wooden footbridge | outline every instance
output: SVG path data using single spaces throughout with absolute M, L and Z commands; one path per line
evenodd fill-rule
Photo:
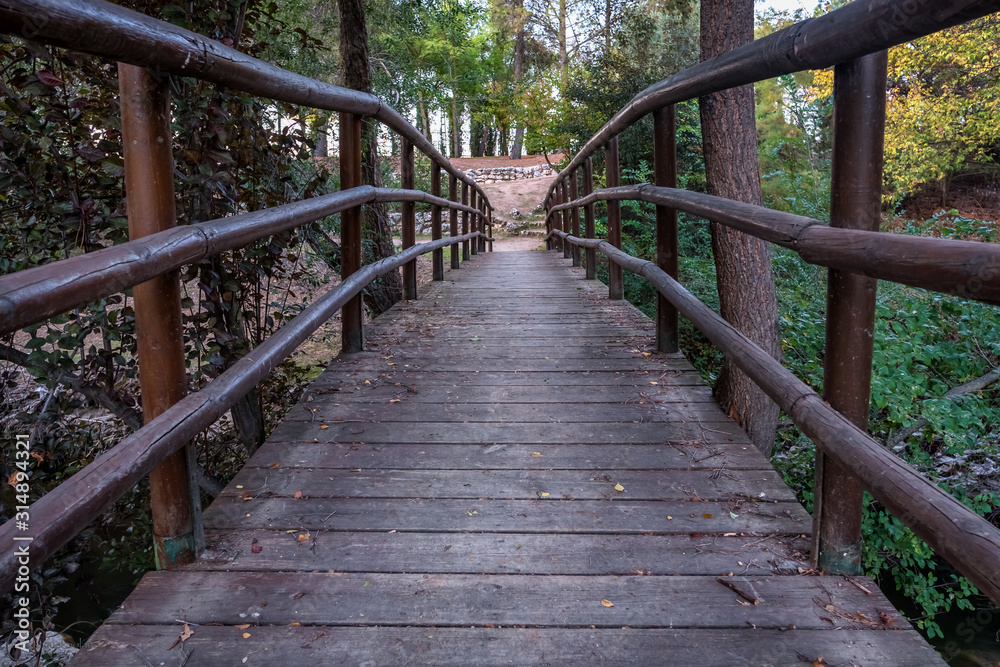
M 548 252 L 486 253 L 492 212 L 484 193 L 395 111 L 374 97 L 291 74 L 188 31 L 97 0 L 0 1 L 0 30 L 118 61 L 131 242 L 0 277 L 0 322 L 7 333 L 130 287 L 134 289 L 145 426 L 30 506 L 31 530 L 12 519 L 0 528 L 0 580 L 7 591 L 149 474 L 158 565 L 76 656 L 80 665 L 407 664 L 941 665 L 941 661 L 870 580 L 858 574 L 861 492 L 867 490 L 991 598 L 1000 602 L 1000 531 L 889 453 L 865 432 L 875 278 L 1000 304 L 999 253 L 995 245 L 898 236 L 877 232 L 882 126 L 886 48 L 1000 9 L 1000 1 L 860 0 L 699 65 L 640 93 L 574 156 L 547 197 Z M 797 70 L 837 66 L 833 220 L 829 224 L 674 188 L 671 104 Z M 167 73 L 195 77 L 288 103 L 341 113 L 341 193 L 183 227 L 175 227 Z M 336 213 L 340 213 L 344 280 L 204 389 L 186 396 L 177 268 Z M 831 270 L 826 401 L 676 283 L 676 209 L 787 247 Z M 341 312 L 344 349 L 220 496 L 202 513 L 189 442 L 237 403 L 321 324 Z M 817 510 L 811 518 L 675 348 L 677 315 L 686 317 L 759 385 L 817 445 Z M 403 137 L 402 190 L 361 185 L 360 118 L 379 120 Z M 654 113 L 657 176 L 654 184 L 619 188 L 616 135 L 647 113 Z M 374 201 L 402 203 L 403 249 L 397 256 L 361 266 L 360 208 Z M 618 200 L 637 199 L 657 204 L 657 262 L 623 254 Z M 360 292 L 377 276 L 402 268 L 406 299 L 363 331 Z M 646 277 L 662 295 L 656 325 L 621 300 L 621 269 Z M 414 209 L 420 201 L 432 205 L 433 241 L 414 244 Z M 414 147 L 432 158 L 431 194 L 414 190 Z M 434 284 L 418 296 L 414 260 L 434 252 Z M 590 156 L 604 149 L 609 189 L 594 191 Z M 593 203 L 608 200 L 608 239 L 595 238 Z M 611 260 L 610 295 L 594 278 L 598 250 Z M 450 175 L 448 199 L 441 197 L 442 170 Z M 443 248 L 450 246 L 453 270 L 444 271 Z M 441 213 L 451 211 L 447 239 Z

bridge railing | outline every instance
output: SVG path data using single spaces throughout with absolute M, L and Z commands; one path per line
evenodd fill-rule
M 860 568 L 863 493 L 865 489 L 995 602 L 1000 602 L 1000 531 L 868 436 L 876 278 L 1000 305 L 1000 249 L 996 245 L 879 233 L 888 48 L 1000 10 L 1000 0 L 857 0 L 821 17 L 805 21 L 683 71 L 639 93 L 583 146 L 558 176 L 545 197 L 549 248 L 559 248 L 579 266 L 581 247 L 587 251 L 587 277 L 594 278 L 598 249 L 609 257 L 609 297 L 622 299 L 622 268 L 644 275 L 658 290 L 657 345 L 661 351 L 677 351 L 677 314 L 683 314 L 787 413 L 817 447 L 813 559 L 826 572 L 852 574 Z M 835 68 L 833 173 L 830 223 L 703 194 L 677 190 L 674 104 L 779 75 L 831 66 Z M 796 251 L 806 262 L 830 268 L 823 398 L 677 283 L 677 209 Z M 648 113 L 653 113 L 655 183 L 620 188 L 617 135 Z M 656 204 L 656 263 L 622 253 L 620 200 L 639 200 Z M 608 201 L 608 240 L 595 239 L 593 203 Z M 592 155 L 604 147 L 607 189 L 593 192 Z M 583 197 L 578 197 L 578 174 L 583 170 Z M 579 208 L 585 209 L 585 227 L 581 235 Z
M 30 532 L 20 529 L 14 517 L 0 528 L 0 591 L 8 591 L 19 577 L 38 566 L 143 478 L 149 474 L 157 564 L 166 568 L 191 560 L 204 545 L 200 522 L 200 494 L 191 474 L 196 464 L 190 442 L 236 404 L 321 325 L 341 310 L 343 351 L 350 352 L 363 348 L 361 291 L 378 276 L 403 268 L 404 298 L 416 299 L 416 257 L 433 252 L 433 279 L 443 280 L 443 249 L 450 246 L 452 267 L 471 252 L 485 251 L 492 225 L 492 210 L 484 191 L 445 157 L 401 115 L 374 96 L 307 78 L 245 55 L 214 40 L 100 0 L 0 0 L 0 32 L 118 61 L 130 242 L 0 277 L 0 333 L 9 333 L 130 287 L 133 291 L 140 378 L 145 425 L 30 506 Z M 340 114 L 340 192 L 266 209 L 181 227 L 176 226 L 168 75 L 194 77 L 259 97 Z M 200 391 L 187 395 L 178 268 L 323 218 L 341 213 L 341 282 Z M 401 190 L 361 185 L 361 122 L 366 116 L 383 123 L 402 137 Z M 375 202 L 402 202 L 402 252 L 362 267 L 361 205 Z M 414 190 L 414 148 L 431 158 L 431 194 Z M 431 204 L 432 242 L 415 244 L 415 204 Z M 450 209 L 450 237 L 442 237 L 442 209 Z M 449 173 L 448 199 L 441 197 L 441 171 Z M 18 486 L 17 512 L 29 511 Z

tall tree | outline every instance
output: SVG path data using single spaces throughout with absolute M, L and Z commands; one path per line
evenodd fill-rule
M 340 31 L 340 54 L 344 85 L 349 88 L 370 93 L 372 89 L 367 29 L 363 4 L 363 0 L 337 0 L 341 16 Z M 366 252 L 372 252 L 375 259 L 394 256 L 394 250 L 390 225 L 385 205 L 381 203 L 373 203 L 365 206 L 364 223 L 364 233 L 368 241 L 365 245 Z M 382 313 L 402 298 L 402 283 L 399 271 L 392 271 L 371 284 L 364 292 L 365 303 L 376 314 Z M 378 153 L 378 124 L 366 120 L 362 129 L 362 178 L 364 183 L 378 188 L 383 186 Z
M 714 223 L 711 227 L 722 316 L 775 358 L 781 354 L 775 285 L 769 248 L 765 242 Z M 708 194 L 759 205 L 763 204 L 757 153 L 753 87 L 748 85 L 700 98 L 700 110 Z M 722 406 L 746 431 L 757 448 L 767 455 L 771 453 L 778 420 L 778 408 L 727 356 L 714 391 Z M 753 0 L 701 0 L 701 49 L 702 61 L 724 53 L 752 40 L 754 23 Z
M 525 41 L 525 23 L 524 0 L 512 0 L 512 7 L 511 16 L 515 33 L 513 69 L 513 88 L 518 91 L 523 81 L 524 71 Z M 519 160 L 522 156 L 522 149 L 525 126 L 523 121 L 518 121 L 516 125 L 513 145 L 510 152 L 510 159 Z

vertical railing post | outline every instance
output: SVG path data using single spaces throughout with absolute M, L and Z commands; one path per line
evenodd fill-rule
M 831 189 L 831 227 L 878 231 L 880 224 L 886 98 L 887 52 L 883 51 L 836 66 L 834 85 L 834 140 Z M 830 269 L 828 279 L 828 298 L 824 376 L 825 401 L 863 430 L 868 428 L 877 281 L 859 274 Z M 855 574 L 860 573 L 863 488 L 858 479 L 829 457 L 817 452 L 814 528 L 814 558 L 818 567 L 829 574 Z
M 451 269 L 458 269 L 460 266 L 459 244 L 453 243 L 450 247 L 450 265 Z M 454 208 L 450 208 L 450 237 L 456 237 L 459 235 L 458 218 L 458 211 Z M 453 203 L 458 203 L 458 194 L 457 187 L 458 179 L 453 175 L 449 175 L 449 200 Z
M 584 217 L 585 223 L 584 232 L 584 236 L 589 239 L 595 238 L 595 211 L 594 204 L 591 203 L 584 206 Z M 593 165 L 592 158 L 588 157 L 584 164 L 583 179 L 583 190 L 582 194 L 585 198 L 593 192 Z M 592 248 L 587 248 L 585 253 L 586 273 L 586 279 L 591 280 L 596 279 L 596 249 Z
M 406 137 L 402 137 L 401 150 L 401 188 L 411 190 L 415 188 L 414 146 Z M 415 202 L 402 202 L 401 223 L 402 250 L 404 250 L 415 245 Z M 404 264 L 402 274 L 405 300 L 413 300 L 417 298 L 417 286 L 416 259 Z
M 571 233 L 571 224 L 570 219 L 571 213 L 569 209 L 562 210 L 562 231 L 566 233 Z M 568 183 L 564 180 L 560 183 L 561 197 L 562 203 L 567 203 L 570 201 Z M 563 259 L 570 259 L 572 255 L 571 245 L 568 241 L 564 240 L 562 245 L 563 249 Z
M 655 186 L 676 188 L 677 181 L 676 158 L 676 127 L 674 107 L 672 105 L 653 111 L 654 140 Z M 676 280 L 678 276 L 677 233 L 677 213 L 675 209 L 656 205 L 657 266 Z M 658 293 L 657 324 L 657 349 L 662 352 L 678 352 L 678 314 L 676 308 L 662 295 Z
M 562 226 L 561 224 L 562 216 L 561 212 L 556 212 L 551 215 L 549 224 L 552 229 L 562 231 Z M 557 206 L 562 203 L 561 198 L 561 190 L 557 181 L 553 190 L 550 200 L 551 206 Z M 551 249 L 557 252 L 562 251 L 562 241 L 557 237 L 553 237 Z
M 491 240 L 487 242 L 489 243 L 488 251 L 493 253 L 493 220 L 492 216 L 493 210 L 492 206 L 487 205 L 488 227 L 488 235 Z
M 485 213 L 486 209 L 485 197 L 480 196 L 478 199 L 478 208 L 479 212 L 478 216 L 479 220 L 479 230 L 484 233 L 484 235 L 488 233 L 487 225 L 487 221 Z M 482 236 L 478 238 L 479 252 L 484 254 L 486 251 L 486 239 Z
M 341 191 L 361 186 L 361 135 L 362 121 L 360 116 L 341 112 L 340 117 L 340 169 Z M 341 212 L 341 277 L 342 281 L 361 269 L 362 264 L 361 205 Z M 362 296 L 359 294 L 343 305 L 342 312 L 342 352 L 348 353 L 360 352 L 363 348 L 363 317 Z
M 572 231 L 572 235 L 579 238 L 581 236 L 580 231 L 580 208 L 575 206 L 571 209 Z M 578 185 L 578 170 L 574 170 L 570 176 L 569 181 L 570 181 L 569 194 L 570 200 L 574 201 L 579 198 Z M 581 266 L 581 252 L 579 246 L 574 245 L 572 249 L 572 264 L 575 268 Z
M 607 143 L 605 151 L 606 187 L 611 188 L 620 186 L 620 169 L 618 149 L 618 138 L 614 137 Z M 620 203 L 616 201 L 607 201 L 608 215 L 607 241 L 616 248 L 621 249 L 622 236 Z M 621 266 L 609 261 L 609 299 L 620 300 L 624 298 L 623 279 L 623 271 Z
M 469 205 L 474 209 L 478 210 L 478 191 L 474 188 L 470 188 L 470 201 Z M 478 220 L 478 214 L 473 212 L 470 216 L 470 231 L 475 232 L 479 231 Z M 478 238 L 471 239 L 471 255 L 476 256 L 478 253 L 478 246 L 479 248 Z
M 170 119 L 170 93 L 166 78 L 159 80 L 148 69 L 119 63 L 119 72 L 127 211 L 130 239 L 134 240 L 175 227 L 176 217 L 173 180 L 174 168 Z M 179 272 L 174 270 L 135 286 L 133 290 L 141 394 L 144 422 L 149 423 L 186 395 L 187 387 Z M 182 450 L 169 455 L 149 476 L 155 559 L 157 569 L 168 569 L 194 560 L 201 541 L 198 535 L 200 500 L 189 473 L 190 453 Z
M 443 249 L 437 249 L 432 252 L 432 272 L 434 281 L 443 281 L 444 277 Z M 437 205 L 432 205 L 431 209 L 432 217 L 432 240 L 438 240 L 442 238 L 442 214 L 441 207 Z M 437 197 L 441 197 L 441 166 L 437 163 L 433 161 L 431 173 L 431 194 Z
M 470 232 L 469 223 L 469 211 L 462 211 L 462 236 L 466 235 Z M 462 242 L 462 260 L 467 262 L 470 258 L 470 241 L 467 239 Z M 469 199 L 469 185 L 463 181 L 462 190 L 462 204 L 468 207 Z

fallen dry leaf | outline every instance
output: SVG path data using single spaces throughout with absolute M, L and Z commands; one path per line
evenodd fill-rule
M 715 516 L 709 513 L 703 513 L 701 516 L 706 519 L 713 519 L 714 517 Z
M 542 456 L 544 455 L 539 452 L 532 452 L 531 455 L 533 457 L 544 457 Z
M 310 538 L 310 534 L 308 533 L 302 533 L 304 534 L 300 534 L 296 537 L 298 542 L 302 542 L 306 541 Z
M 302 498 L 302 494 L 303 495 L 301 490 L 294 492 L 293 496 L 295 499 L 299 499 Z
M 243 638 L 246 639 L 251 637 L 251 633 L 245 632 L 242 635 Z
M 601 599 L 601 604 L 605 607 L 614 607 L 614 604 L 610 601 L 606 599 Z
M 400 402 L 400 399 L 392 399 L 388 402 L 391 404 L 392 403 L 396 403 Z
M 262 552 L 262 547 L 258 545 L 252 545 L 251 547 L 251 551 L 253 554 L 257 554 Z
M 624 492 L 625 488 L 619 483 L 614 486 L 615 490 L 619 492 Z
M 321 431 L 329 428 L 329 425 L 324 424 L 320 426 Z
M 243 630 L 250 628 L 250 624 L 240 624 L 233 627 Z
M 541 497 L 549 497 L 550 493 L 546 492 L 542 492 L 540 493 Z

